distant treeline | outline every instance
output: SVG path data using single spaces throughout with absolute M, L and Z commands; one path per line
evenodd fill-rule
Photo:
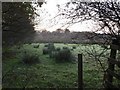
M 37 32 L 28 36 L 29 37 L 25 38 L 22 40 L 20 39 L 19 41 L 19 38 L 16 38 L 18 37 L 16 33 L 16 36 L 13 37 L 15 38 L 10 38 L 8 35 L 7 38 L 8 36 L 7 40 L 4 40 L 3 38 L 3 46 L 6 45 L 11 45 L 25 43 L 74 43 L 78 44 L 76 43 L 89 44 L 99 44 L 109 42 L 109 40 L 111 40 L 108 34 L 101 34 L 90 32 L 59 32 L 53 31 L 55 32 L 49 32 L 46 31 L 42 32 Z M 10 35 L 12 35 L 11 33 Z
M 98 43 L 102 43 L 106 42 L 107 39 L 108 41 L 109 35 L 104 34 L 100 34 L 89 32 L 36 32 L 36 33 L 33 38 L 32 41 L 33 42 L 39 42 L 44 43 L 48 42 L 61 43 L 91 43 L 89 44 Z

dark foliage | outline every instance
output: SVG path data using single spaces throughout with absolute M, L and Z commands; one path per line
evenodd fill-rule
M 34 45 L 34 48 L 39 48 L 39 43 L 38 45 Z
M 54 43 L 49 43 L 48 46 L 48 50 L 49 48 L 50 52 L 55 50 L 55 48 Z
M 60 51 L 53 51 L 49 54 L 50 58 L 55 58 L 56 56 L 59 52 Z
M 48 47 L 48 44 L 45 44 L 44 47 Z
M 54 57 L 53 56 L 53 52 L 55 51 L 55 48 L 54 43 L 50 43 L 48 44 L 49 54 L 50 58 Z
M 72 49 L 76 49 L 76 46 L 73 46 Z
M 43 50 L 43 54 L 49 54 L 50 58 L 52 56 L 52 52 L 56 50 L 55 49 L 54 43 L 47 43 L 49 44 L 45 44 Z
M 68 47 L 63 47 L 63 50 L 66 49 L 68 50 Z
M 2 31 L 3 37 L 3 39 L 4 43 L 2 44 L 9 45 L 13 45 L 19 42 L 23 43 L 21 42 L 24 42 L 22 41 L 29 37 L 32 37 L 34 32 L 35 32 L 34 29 L 34 24 L 33 22 L 35 13 L 35 9 L 32 4 L 32 2 L 3 2 L 2 5 L 2 27 L 3 33 Z M 27 40 L 28 42 L 28 39 Z M 29 40 L 30 42 L 30 39 Z
M 49 49 L 46 47 L 43 48 L 43 53 L 44 55 L 49 54 Z
M 56 52 L 55 54 L 55 58 L 56 62 L 68 62 L 72 61 L 72 54 L 68 48 L 63 48 L 65 49 L 61 49 L 61 50 Z
M 56 47 L 56 51 L 60 51 L 62 49 L 58 47 L 57 49 Z
M 39 63 L 40 62 L 39 57 L 38 55 L 34 54 L 27 53 L 25 52 L 22 57 L 22 61 L 26 64 L 32 64 Z

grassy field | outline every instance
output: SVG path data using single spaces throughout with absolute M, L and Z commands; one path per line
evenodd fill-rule
M 78 86 L 78 69 L 77 56 L 80 52 L 81 53 L 83 54 L 83 72 L 84 88 L 85 88 L 97 89 L 103 88 L 103 84 L 102 86 L 103 80 L 103 70 L 100 65 L 98 61 L 96 61 L 97 55 L 98 55 L 102 52 L 103 48 L 101 46 L 97 45 L 91 45 L 73 44 L 63 44 L 57 43 L 56 42 L 55 47 L 59 47 L 61 48 L 65 46 L 71 49 L 71 51 L 76 58 L 76 61 L 72 62 L 58 63 L 56 63 L 54 59 L 50 58 L 49 55 L 44 55 L 42 54 L 42 50 L 44 46 L 44 43 L 40 43 L 42 44 L 37 43 L 33 43 L 31 44 L 24 44 L 24 45 L 19 47 L 17 46 L 13 46 L 13 47 L 9 49 L 7 48 L 3 48 L 3 51 L 8 54 L 6 54 L 3 58 L 3 62 L 2 60 L 3 66 L 3 88 L 36 88 L 77 88 Z M 40 62 L 36 64 L 28 65 L 24 64 L 21 60 L 21 58 L 25 50 L 29 50 L 30 54 L 35 53 L 38 55 L 39 55 Z M 107 57 L 100 57 L 101 63 L 102 63 L 104 68 L 105 68 L 107 60 Z M 93 52 L 96 56 L 89 55 L 86 51 Z M 103 56 L 109 56 L 109 50 L 107 51 L 105 51 L 105 55 Z M 40 48 L 34 48 L 35 45 L 37 45 L 39 44 L 39 47 Z M 77 47 L 74 49 L 72 49 L 73 46 Z

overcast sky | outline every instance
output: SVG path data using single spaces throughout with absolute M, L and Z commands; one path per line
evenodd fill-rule
M 65 21 L 58 18 L 56 19 L 52 19 L 59 13 L 58 11 L 57 4 L 61 4 L 60 5 L 64 4 L 68 1 L 70 0 L 46 0 L 47 3 L 42 5 L 42 6 L 41 8 L 37 8 L 37 13 L 41 16 L 36 17 L 36 18 L 35 22 L 36 21 L 38 25 L 35 26 L 35 30 L 41 31 L 41 30 L 45 29 L 49 31 L 55 31 L 56 29 L 61 27 L 63 25 L 59 23 L 55 24 L 55 21 L 60 22 L 64 23 L 63 22 Z M 94 22 L 90 20 L 88 21 L 86 21 L 82 23 L 78 23 L 74 25 L 73 25 L 67 29 L 70 29 L 70 31 L 81 31 L 79 32 L 84 31 L 90 31 L 96 28 L 95 22 Z M 64 26 L 63 30 L 65 28 Z

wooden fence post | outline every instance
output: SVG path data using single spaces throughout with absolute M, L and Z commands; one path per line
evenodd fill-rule
M 116 59 L 116 55 L 117 51 L 116 49 L 111 48 L 110 57 L 110 59 L 115 60 Z M 115 64 L 111 63 L 111 61 L 108 61 L 108 70 L 110 70 L 114 72 L 114 70 Z M 107 74 L 107 81 L 111 83 L 112 85 L 113 80 L 113 76 L 111 74 L 110 75 L 108 71 Z M 112 88 L 111 89 L 109 84 L 106 84 L 106 90 L 111 90 Z M 116 45 L 115 41 L 116 43 L 116 39 L 111 42 L 113 43 L 111 44 Z
M 82 58 L 82 54 L 78 54 L 78 88 L 81 90 L 83 90 L 83 65 Z

